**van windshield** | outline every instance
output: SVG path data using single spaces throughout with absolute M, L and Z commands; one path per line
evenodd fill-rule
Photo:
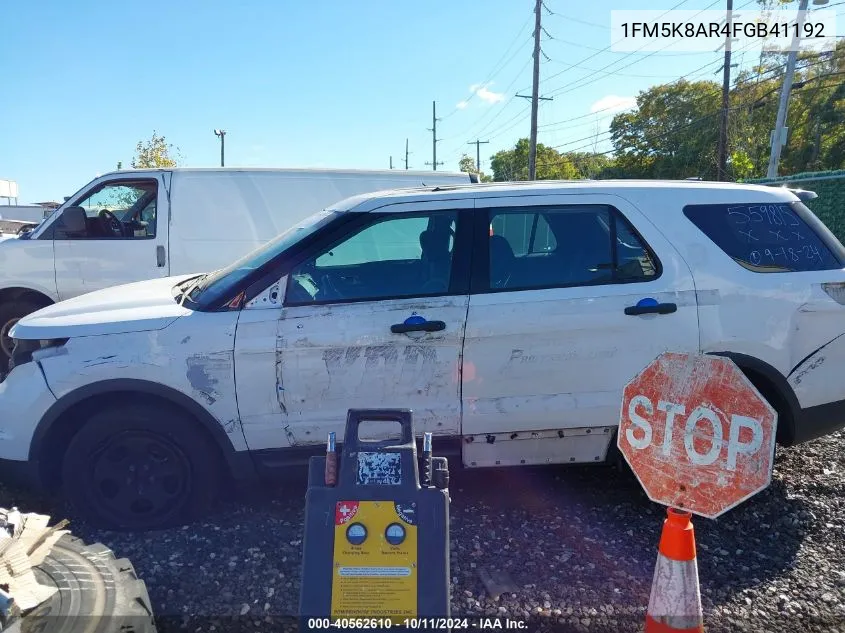
M 266 265 L 278 256 L 302 240 L 308 237 L 337 218 L 342 213 L 335 211 L 324 211 L 313 215 L 226 267 L 209 274 L 189 293 L 188 298 L 195 303 L 201 295 L 203 305 L 215 305 L 250 274 Z

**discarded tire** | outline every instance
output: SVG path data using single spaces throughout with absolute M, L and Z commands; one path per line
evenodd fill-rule
M 58 541 L 41 564 L 33 569 L 39 583 L 55 587 L 59 590 L 50 598 L 25 615 L 20 621 L 21 633 L 155 633 L 155 628 L 150 601 L 144 582 L 138 578 L 132 565 L 127 559 L 116 559 L 112 551 L 102 544 L 87 545 L 80 539 L 68 534 Z

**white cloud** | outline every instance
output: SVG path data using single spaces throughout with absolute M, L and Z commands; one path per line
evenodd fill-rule
M 487 86 L 478 86 L 474 91 L 476 95 L 484 101 L 488 103 L 496 103 L 501 102 L 504 98 L 504 93 L 497 93 L 489 90 Z
M 606 113 L 615 112 L 632 108 L 636 106 L 636 100 L 634 96 L 625 97 L 614 95 L 608 95 L 593 103 L 590 110 L 591 114 L 601 111 Z
M 456 104 L 457 108 L 462 110 L 468 107 L 472 96 L 477 96 L 481 100 L 489 104 L 494 104 L 503 101 L 505 94 L 495 92 L 489 89 L 491 83 L 485 84 L 479 84 L 477 83 L 470 86 L 469 90 L 472 95 L 468 98 Z

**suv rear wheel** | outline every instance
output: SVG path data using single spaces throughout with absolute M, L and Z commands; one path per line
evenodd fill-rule
M 217 448 L 191 418 L 175 410 L 143 403 L 129 403 L 102 409 L 90 416 L 69 443 L 63 462 L 62 478 L 64 493 L 73 508 L 86 519 L 99 527 L 128 530 L 157 529 L 185 523 L 205 513 L 213 503 L 220 475 L 221 463 Z

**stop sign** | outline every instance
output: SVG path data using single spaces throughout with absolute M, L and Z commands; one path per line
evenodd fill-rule
M 774 455 L 777 414 L 733 362 L 725 357 L 665 352 L 625 386 L 617 441 L 618 447 L 651 500 L 668 506 L 684 509 L 708 518 L 715 518 L 766 487 L 770 482 Z

